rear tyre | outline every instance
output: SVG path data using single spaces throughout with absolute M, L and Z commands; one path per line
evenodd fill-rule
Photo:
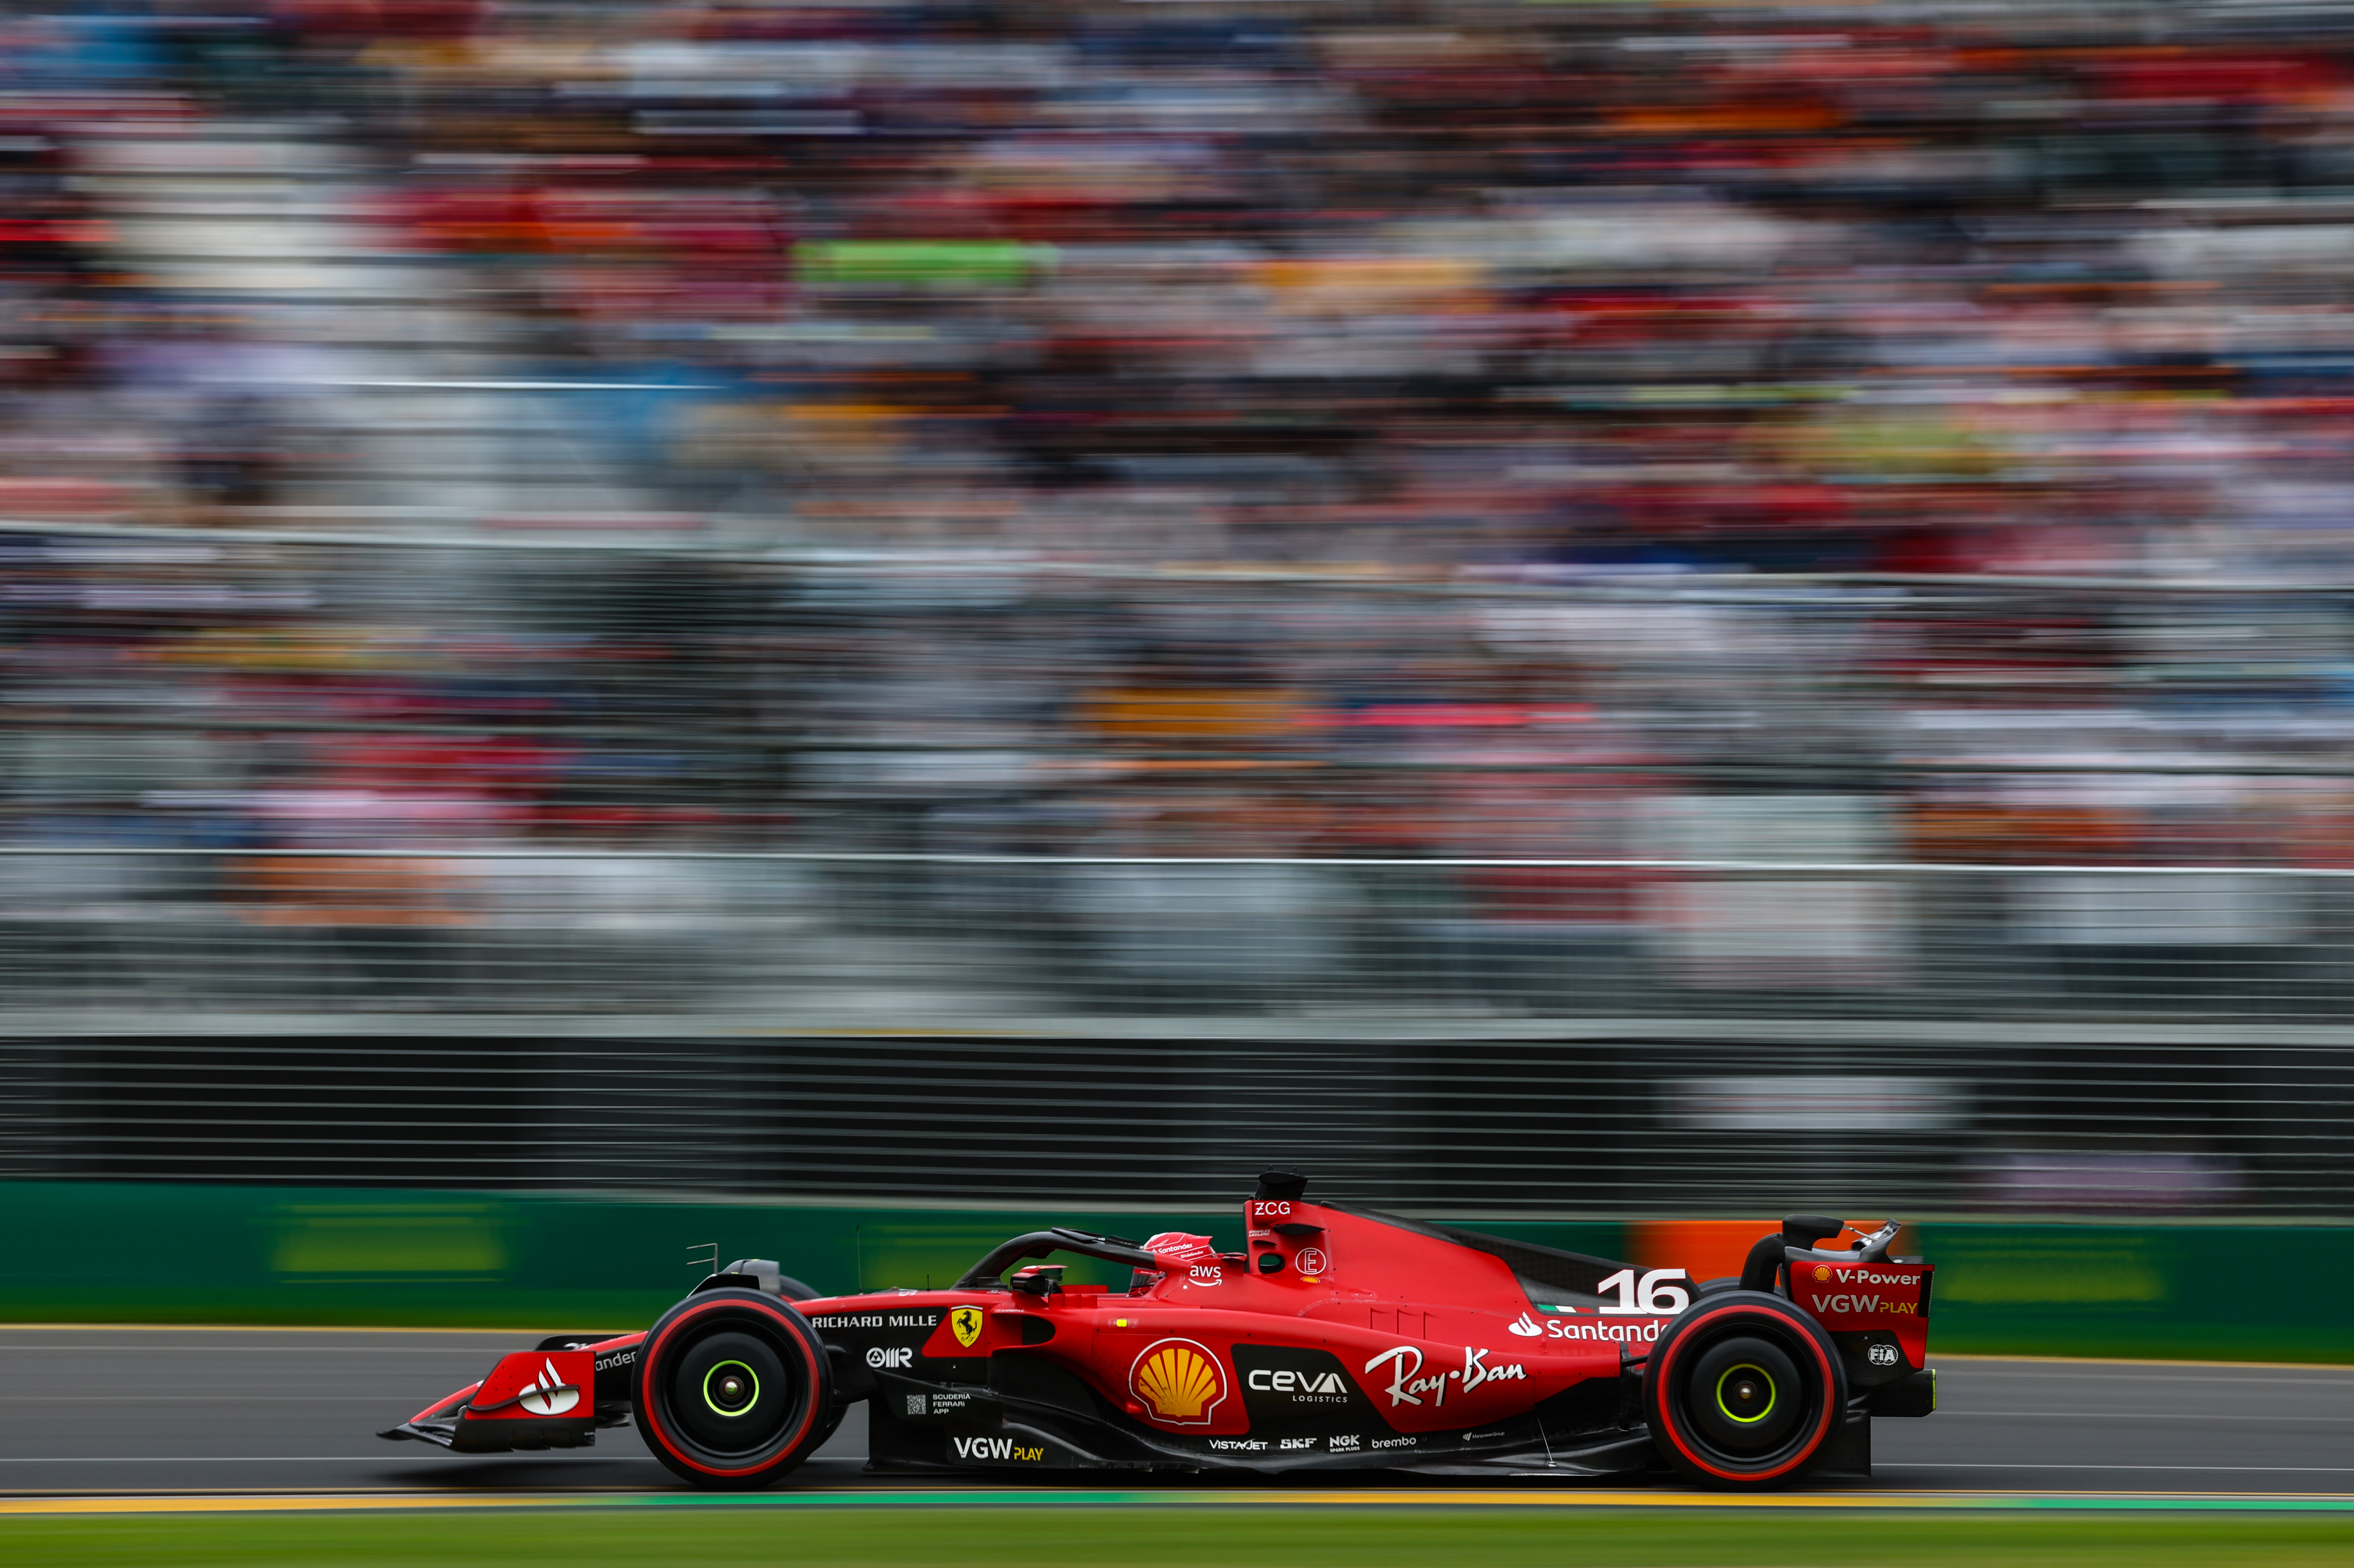
M 648 1332 L 633 1372 L 632 1387 L 637 1425 L 650 1450 L 666 1467 L 697 1486 L 718 1489 L 744 1489 L 770 1485 L 812 1453 L 831 1430 L 833 1399 L 830 1362 L 817 1333 L 792 1306 L 757 1291 L 722 1289 L 696 1295 L 668 1310 Z
M 1644 1380 L 1644 1404 L 1653 1439 L 1673 1467 L 1690 1482 L 1720 1489 L 1760 1489 L 1788 1484 L 1810 1472 L 1829 1450 L 1845 1417 L 1848 1392 L 1837 1348 L 1818 1322 L 1786 1299 L 1765 1293 L 1735 1290 L 1709 1293 L 1669 1327 L 1649 1354 Z

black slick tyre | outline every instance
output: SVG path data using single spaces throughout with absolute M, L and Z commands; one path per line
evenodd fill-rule
M 1763 1292 L 1732 1290 L 1708 1293 L 1671 1323 L 1651 1350 L 1644 1375 L 1644 1406 L 1654 1443 L 1679 1474 L 1694 1484 L 1719 1489 L 1764 1489 L 1796 1482 L 1814 1468 L 1832 1446 L 1846 1414 L 1847 1384 L 1837 1347 L 1819 1323 L 1787 1299 Z
M 747 1489 L 772 1484 L 819 1447 L 832 1425 L 833 1393 L 830 1362 L 822 1341 L 794 1306 L 755 1290 L 722 1289 L 698 1294 L 672 1308 L 649 1330 L 634 1368 L 632 1388 L 636 1424 L 648 1447 L 667 1468 L 697 1486 L 716 1489 Z

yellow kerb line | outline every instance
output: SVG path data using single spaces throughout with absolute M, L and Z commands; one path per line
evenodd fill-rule
M 128 1497 L 62 1497 L 0 1499 L 0 1517 L 23 1516 L 285 1512 L 552 1506 L 594 1500 L 588 1496 L 520 1494 L 355 1494 L 350 1495 Z
M 1087 1492 L 979 1490 L 920 1495 L 933 1507 L 1032 1505 L 1197 1508 L 1205 1506 L 1477 1508 L 1487 1507 L 1792 1510 L 1958 1510 L 2020 1502 L 2042 1505 L 2158 1504 L 2354 1504 L 2354 1493 L 2051 1492 L 1986 1490 L 1961 1492 L 1865 1492 L 1735 1496 L 1656 1490 L 1500 1491 L 1401 1490 L 1190 1492 L 1107 1498 Z M 721 1499 L 662 1492 L 259 1494 L 152 1496 L 62 1496 L 0 1498 L 0 1518 L 465 1510 L 602 1509 L 617 1505 L 771 1506 L 886 1505 L 903 1494 L 878 1489 L 851 1492 L 800 1492 Z

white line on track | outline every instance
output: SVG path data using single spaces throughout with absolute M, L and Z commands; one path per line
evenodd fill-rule
M 91 1349 L 115 1356 L 170 1356 L 196 1351 L 206 1356 L 348 1356 L 352 1351 L 348 1344 L 82 1344 L 66 1340 L 39 1340 L 32 1344 L 0 1344 L 0 1351 L 59 1351 L 63 1349 Z M 368 1344 L 368 1356 L 448 1356 L 450 1344 Z M 535 1334 L 502 1336 L 502 1343 L 534 1338 Z
M 2153 1362 L 2150 1371 L 2134 1381 L 2146 1383 L 2167 1383 L 2305 1386 L 2329 1380 L 2329 1373 L 2354 1376 L 2346 1369 L 2317 1369 L 2302 1376 L 2232 1376 L 2207 1375 L 2204 1368 L 2195 1373 Z M 1967 1368 L 1971 1384 L 2009 1378 L 2041 1384 L 2064 1380 L 2089 1381 L 2113 1384 L 2120 1380 L 2115 1370 L 2096 1372 L 2020 1369 L 2012 1372 L 1984 1365 Z
M 304 1455 L 301 1456 L 233 1455 L 180 1456 L 110 1456 L 79 1457 L 68 1456 L 0 1457 L 0 1465 L 58 1464 L 90 1465 L 101 1464 L 237 1463 L 366 1463 L 431 1458 L 431 1455 L 382 1452 L 358 1456 Z
M 1973 1492 L 1969 1493 L 1858 1492 L 1747 1495 L 1598 1489 L 1591 1491 L 1392 1490 L 1290 1492 L 1162 1491 L 1001 1490 L 739 1494 L 721 1499 L 639 1491 L 586 1499 L 582 1493 L 256 1493 L 239 1495 L 170 1493 L 0 1498 L 0 1515 L 357 1510 L 581 1509 L 585 1506 L 873 1509 L 928 1506 L 967 1509 L 1010 1504 L 1026 1508 L 1188 1507 L 1316 1508 L 1414 1507 L 1431 1509 L 1657 1509 L 1885 1512 L 1906 1510 L 1949 1511 L 2017 1509 L 2126 1510 L 2354 1512 L 2354 1494 Z
M 29 1321 L 7 1324 L 7 1331 L 48 1332 L 242 1334 L 247 1333 L 289 1334 L 516 1336 L 530 1332 L 524 1329 L 490 1327 L 451 1328 L 424 1326 L 266 1324 L 142 1323 L 38 1322 Z
M 2199 1370 L 2232 1372 L 2246 1369 L 2298 1371 L 2341 1373 L 2354 1372 L 2354 1368 L 2341 1362 L 2312 1363 L 2259 1360 L 2241 1361 L 2042 1356 L 1938 1351 L 1932 1356 L 1932 1365 L 1957 1362 L 2028 1364 L 2040 1368 L 2070 1366 L 2156 1368 L 2176 1371 Z
M 175 1403 L 218 1404 L 234 1403 L 241 1396 L 242 1391 L 227 1391 L 214 1393 L 111 1395 L 78 1393 L 70 1396 L 70 1403 L 79 1406 L 110 1404 L 148 1404 Z M 347 1395 L 292 1395 L 271 1393 L 269 1401 L 273 1404 L 351 1404 L 353 1399 Z M 55 1405 L 67 1396 L 48 1394 L 0 1395 L 0 1406 L 14 1404 Z
M 2051 1471 L 2238 1473 L 2313 1473 L 2354 1474 L 2354 1467 L 2253 1466 L 2195 1465 L 2028 1463 L 1958 1461 L 1925 1461 L 1907 1463 L 1875 1462 L 1872 1471 L 1967 1469 Z
M 1959 1410 L 1949 1408 L 1937 1411 L 1936 1415 L 1946 1420 L 1978 1418 L 2031 1418 L 2038 1420 L 2119 1420 L 2193 1421 L 2208 1424 L 2293 1422 L 2296 1423 L 2354 1424 L 2354 1416 L 2296 1415 L 2264 1413 L 2242 1415 L 2192 1414 L 2136 1411 L 2067 1412 L 2063 1411 L 1984 1409 Z

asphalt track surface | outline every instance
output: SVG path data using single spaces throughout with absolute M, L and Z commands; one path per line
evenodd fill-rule
M 373 1435 L 484 1373 L 499 1354 L 532 1344 L 529 1333 L 0 1326 L 0 1498 L 254 1494 L 530 1501 L 684 1491 L 646 1452 L 633 1429 L 605 1431 L 594 1450 L 471 1457 Z M 1855 1502 L 1938 1495 L 2157 1498 L 2187 1494 L 2354 1499 L 2354 1368 L 1941 1359 L 1939 1412 L 1927 1419 L 1876 1422 L 1872 1481 L 1816 1489 Z M 1002 1491 L 1023 1479 L 1004 1471 L 896 1478 L 864 1475 L 864 1412 L 856 1409 L 821 1454 L 775 1490 L 789 1494 L 848 1494 L 882 1501 L 889 1492 Z M 1391 1476 L 1363 1478 L 1363 1485 L 1444 1494 L 1463 1487 Z M 1069 1492 L 1073 1481 L 1041 1478 L 1032 1488 Z M 1349 1485 L 1351 1478 L 1317 1477 L 1320 1492 Z M 1135 1478 L 1114 1478 L 1129 1499 L 1139 1494 Z M 1577 1482 L 1538 1489 L 1575 1493 Z

